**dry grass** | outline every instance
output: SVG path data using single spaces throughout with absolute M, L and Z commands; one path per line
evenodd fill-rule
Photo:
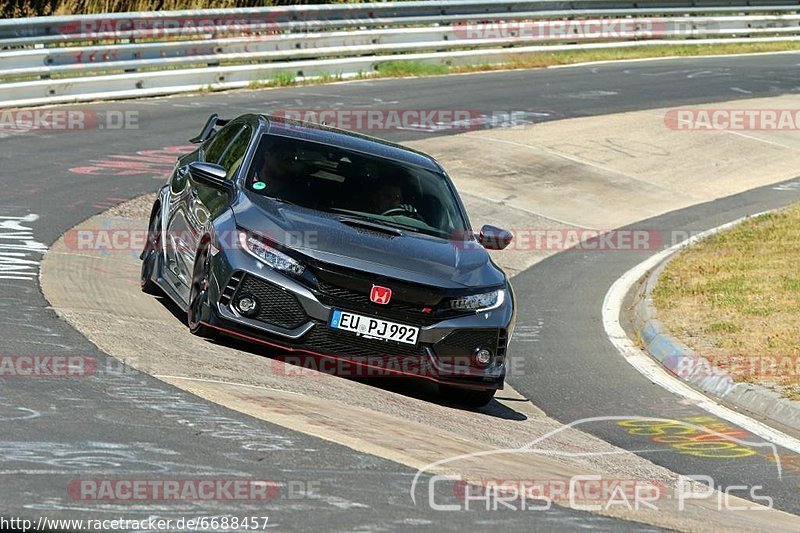
M 787 42 L 783 43 L 770 43 L 706 45 L 661 46 L 600 50 L 579 50 L 525 55 L 507 63 L 455 65 L 422 63 L 417 61 L 388 61 L 379 63 L 376 71 L 358 73 L 356 79 L 365 79 L 416 76 L 429 76 L 514 69 L 544 68 L 551 66 L 597 61 L 672 56 L 686 56 L 716 54 L 730 54 L 800 50 L 800 43 Z M 250 89 L 299 85 L 316 85 L 344 80 L 343 75 L 338 73 L 324 73 L 320 77 L 297 80 L 292 74 L 280 73 L 270 79 L 255 79 L 249 85 Z M 4 78 L 3 81 L 27 81 L 39 78 L 29 76 L 16 78 Z M 54 74 L 52 79 L 60 79 L 74 77 L 74 73 Z M 123 72 L 121 71 L 96 71 L 90 75 L 105 75 Z M 141 69 L 141 71 L 164 70 L 164 67 Z M 223 62 L 224 65 L 242 64 L 233 62 Z M 208 91 L 215 90 L 209 86 Z M 184 67 L 170 67 L 176 69 Z
M 551 66 L 572 64 L 597 61 L 635 59 L 658 57 L 736 54 L 800 50 L 800 42 L 774 42 L 772 43 L 755 43 L 704 45 L 654 46 L 635 48 L 614 48 L 602 50 L 581 50 L 527 54 L 505 63 L 455 65 L 422 63 L 417 61 L 389 61 L 379 64 L 377 71 L 359 74 L 358 79 L 375 78 L 417 76 L 429 76 L 514 69 L 546 68 Z M 308 79 L 303 84 L 327 83 L 331 76 L 323 76 L 320 80 Z
M 392 61 L 379 64 L 376 75 L 382 77 L 428 76 L 431 75 L 442 75 L 452 72 L 452 67 L 442 64 L 426 63 L 415 61 Z
M 503 70 L 514 68 L 544 68 L 549 66 L 607 60 L 631 59 L 651 57 L 748 53 L 793 50 L 800 50 L 800 43 L 783 43 L 695 46 L 660 46 L 656 47 L 598 50 L 581 50 L 549 53 L 530 54 L 508 63 L 494 64 L 451 65 L 423 63 L 416 61 L 390 61 L 379 63 L 376 71 L 359 73 L 357 79 L 445 75 L 449 74 Z M 314 78 L 298 80 L 289 74 L 278 74 L 275 78 L 264 80 L 254 80 L 249 84 L 250 89 L 299 85 L 314 85 L 342 81 L 344 77 L 339 73 L 329 74 Z
M 604 61 L 661 57 L 736 54 L 800 50 L 800 42 L 771 42 L 769 43 L 741 43 L 702 45 L 691 44 L 677 45 L 663 45 L 626 48 L 614 48 L 594 50 L 582 50 L 551 52 L 543 52 L 526 55 L 512 61 L 502 66 L 492 64 L 480 65 L 455 66 L 450 68 L 450 72 L 458 72 L 489 71 L 501 68 L 542 68 L 550 66 L 596 61 Z
M 800 260 L 800 204 L 788 209 L 749 220 L 731 230 L 711 237 L 686 250 L 667 265 L 654 292 L 654 301 L 661 318 L 672 333 L 719 366 L 728 369 L 738 381 L 754 381 L 778 387 L 786 397 L 800 400 Z
M 704 55 L 709 54 L 728 54 L 800 50 L 800 43 L 787 42 L 785 43 L 766 43 L 696 46 L 698 45 L 666 46 L 596 50 L 579 50 L 525 55 L 507 63 L 455 65 L 422 63 L 418 61 L 390 61 L 379 63 L 376 71 L 359 73 L 357 79 L 417 76 L 429 76 L 514 69 L 537 68 L 594 61 L 646 58 L 651 57 Z M 299 85 L 316 85 L 344 80 L 341 72 L 324 74 L 317 78 L 309 78 L 298 80 L 291 74 L 281 73 L 270 79 L 254 80 L 249 85 L 250 89 Z M 37 80 L 37 76 L 27 76 L 14 78 L 3 78 L 4 82 Z M 102 70 L 86 75 L 105 75 L 122 73 L 122 70 Z M 63 79 L 76 76 L 71 73 L 53 74 L 52 79 Z M 143 68 L 141 72 L 165 70 L 164 67 Z M 222 62 L 223 65 L 243 64 L 235 62 Z M 189 64 L 184 67 L 169 67 L 169 69 L 189 68 Z M 204 63 L 196 67 L 206 67 Z M 214 91 L 210 86 L 207 91 Z
M 185 9 L 198 9 L 248 7 L 258 7 L 274 5 L 285 5 L 323 3 L 353 3 L 353 0 L 322 0 L 318 1 L 294 0 L 6 0 L 0 7 L 0 12 L 3 18 L 55 15 L 86 14 L 144 11 L 159 11 Z M 365 0 L 354 0 L 357 2 Z

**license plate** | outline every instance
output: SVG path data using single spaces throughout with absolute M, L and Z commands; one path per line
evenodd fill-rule
M 383 340 L 389 340 L 407 344 L 416 345 L 419 331 L 418 327 L 401 324 L 380 319 L 356 314 L 340 310 L 334 308 L 330 324 L 331 328 L 355 333 L 362 337 Z

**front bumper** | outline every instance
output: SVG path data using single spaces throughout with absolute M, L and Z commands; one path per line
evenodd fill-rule
M 317 369 L 354 377 L 406 377 L 427 379 L 440 383 L 475 389 L 503 389 L 507 365 L 507 346 L 514 324 L 513 297 L 509 296 L 501 307 L 484 313 L 449 318 L 431 323 L 421 323 L 411 315 L 404 322 L 395 312 L 388 316 L 379 309 L 366 311 L 363 307 L 353 307 L 347 300 L 338 300 L 268 267 L 244 254 L 219 254 L 214 260 L 209 307 L 204 323 L 224 333 L 283 350 L 320 357 Z M 413 345 L 370 339 L 328 327 L 333 308 L 420 327 L 417 344 Z M 235 303 L 244 293 L 260 301 L 257 314 L 248 318 L 237 310 Z M 488 349 L 492 354 L 491 363 L 480 365 L 473 356 L 478 349 Z

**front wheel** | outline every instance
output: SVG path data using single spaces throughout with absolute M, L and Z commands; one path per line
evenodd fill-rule
M 187 322 L 191 333 L 200 337 L 213 338 L 217 336 L 215 330 L 202 323 L 202 313 L 208 302 L 208 292 L 210 277 L 210 258 L 207 248 L 202 248 L 197 254 L 193 271 L 192 284 L 191 282 L 189 304 L 187 312 Z
M 475 408 L 482 407 L 488 404 L 494 396 L 496 391 L 495 389 L 488 389 L 478 390 L 462 388 L 440 384 L 439 389 L 440 395 L 447 400 L 456 403 Z
M 158 271 L 161 246 L 160 218 L 161 214 L 159 208 L 153 214 L 149 223 L 146 243 L 142 256 L 142 262 L 140 278 L 140 286 L 142 291 L 147 294 L 154 295 L 158 295 L 162 292 L 159 287 L 153 280 L 154 275 L 159 275 Z

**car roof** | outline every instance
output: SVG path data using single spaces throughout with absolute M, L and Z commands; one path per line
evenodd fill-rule
M 309 141 L 358 152 L 365 154 L 410 164 L 436 172 L 443 172 L 442 168 L 431 156 L 410 148 L 374 137 L 332 127 L 309 122 L 299 121 L 283 117 L 261 114 L 268 122 L 267 133 L 305 141 Z

